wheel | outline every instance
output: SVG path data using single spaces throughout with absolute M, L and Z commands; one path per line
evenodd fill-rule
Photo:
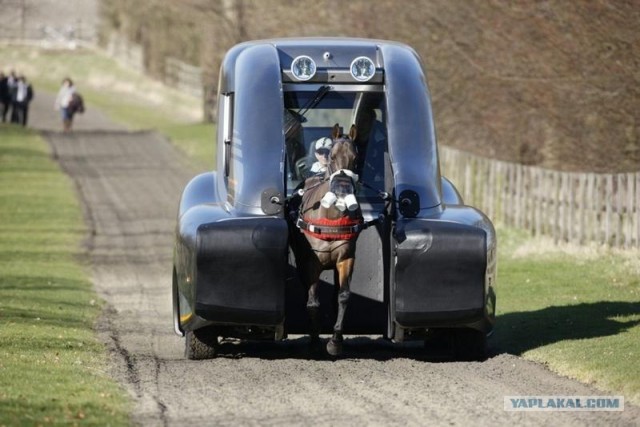
M 452 331 L 453 345 L 454 352 L 456 360 L 469 361 L 482 361 L 486 360 L 488 351 L 487 346 L 487 338 L 485 333 L 471 328 L 461 328 Z
M 190 360 L 201 360 L 214 358 L 217 354 L 219 348 L 218 337 L 214 331 L 209 328 L 205 328 L 192 331 L 185 331 L 185 357 Z

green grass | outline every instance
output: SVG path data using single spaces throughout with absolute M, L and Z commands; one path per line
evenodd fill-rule
M 494 342 L 501 350 L 543 363 L 552 370 L 597 386 L 601 389 L 624 394 L 628 400 L 640 404 L 640 284 L 640 254 L 636 251 L 625 252 L 597 247 L 556 246 L 546 238 L 531 239 L 525 233 L 512 230 L 499 230 L 498 323 Z
M 100 304 L 79 258 L 81 241 L 86 232 L 72 183 L 49 157 L 47 146 L 38 135 L 14 126 L 0 124 L 0 425 L 80 424 L 85 425 L 127 425 L 129 406 L 125 393 L 106 374 L 105 347 L 95 338 L 94 323 L 101 310 Z

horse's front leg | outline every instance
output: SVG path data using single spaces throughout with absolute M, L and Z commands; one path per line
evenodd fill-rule
M 320 302 L 318 294 L 318 290 L 319 280 L 317 279 L 309 286 L 308 291 L 307 310 L 310 321 L 310 338 L 311 342 L 310 345 L 313 352 L 318 352 L 320 347 L 320 332 L 321 328 L 320 309 Z
M 320 335 L 321 329 L 320 306 L 320 300 L 318 292 L 319 284 L 319 279 L 321 272 L 321 268 L 318 262 L 311 258 L 304 266 L 302 279 L 307 286 L 308 295 L 306 307 L 310 322 L 310 348 L 313 353 L 321 353 L 321 348 Z
M 338 303 L 338 307 L 334 332 L 332 337 L 327 344 L 327 352 L 333 356 L 339 356 L 343 350 L 343 329 L 344 317 L 350 295 L 350 282 L 354 264 L 354 258 L 349 258 L 336 263 L 336 268 L 339 280 Z

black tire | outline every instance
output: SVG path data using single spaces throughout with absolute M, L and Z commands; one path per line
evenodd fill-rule
M 470 328 L 462 328 L 452 330 L 453 346 L 456 360 L 467 361 L 483 361 L 487 359 L 488 351 L 486 333 Z
M 219 348 L 218 337 L 212 329 L 208 328 L 205 328 L 194 331 L 186 331 L 185 336 L 185 357 L 190 360 L 201 360 L 210 359 L 216 357 Z
M 180 315 L 179 300 L 179 293 L 177 281 L 177 274 L 174 266 L 173 272 L 172 287 L 172 298 L 173 318 L 174 330 L 176 334 L 184 337 L 185 333 L 180 324 L 180 320 L 179 319 Z

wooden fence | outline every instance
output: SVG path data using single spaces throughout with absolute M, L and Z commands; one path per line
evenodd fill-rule
M 144 72 L 144 54 L 142 46 L 128 41 L 125 37 L 114 34 L 110 38 L 106 50 L 108 54 L 119 62 L 130 68 L 142 73 Z
M 197 97 L 203 98 L 202 72 L 201 68 L 183 62 L 174 58 L 165 58 L 165 83 L 172 85 L 182 91 Z
M 484 212 L 496 223 L 530 230 L 535 235 L 549 235 L 555 240 L 581 244 L 595 242 L 617 247 L 640 248 L 640 172 L 612 174 L 580 173 L 561 172 L 483 158 L 448 147 L 439 146 L 442 174 L 452 181 L 463 197 L 465 203 L 476 207 Z
M 203 98 L 202 75 L 202 71 L 200 67 L 194 66 L 174 58 L 166 57 L 164 63 L 164 67 L 162 79 L 164 83 L 181 91 L 199 98 Z M 107 53 L 116 60 L 141 73 L 145 73 L 144 66 L 144 52 L 142 46 L 138 44 L 130 42 L 124 37 L 114 34 L 110 38 L 107 48 Z

